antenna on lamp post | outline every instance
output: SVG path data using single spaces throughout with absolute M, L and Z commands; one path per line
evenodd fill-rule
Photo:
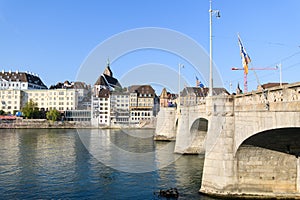
M 212 7 L 212 0 L 210 0 L 209 18 L 210 20 L 209 19 L 210 29 L 210 68 L 209 85 L 209 96 L 213 96 L 213 67 L 212 44 L 212 17 L 215 13 L 216 14 L 216 18 L 220 18 L 220 11 L 218 10 L 213 10 Z

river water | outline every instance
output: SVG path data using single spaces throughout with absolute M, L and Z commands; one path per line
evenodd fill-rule
M 56 129 L 29 129 L 9 130 L 0 130 L 0 199 L 164 199 L 155 193 L 161 189 L 177 188 L 179 192 L 179 199 L 200 199 L 211 200 L 214 199 L 197 193 L 200 187 L 204 159 L 200 156 L 194 155 L 181 156 L 172 153 L 174 146 L 173 142 L 156 142 L 152 140 L 153 130 L 96 130 Z

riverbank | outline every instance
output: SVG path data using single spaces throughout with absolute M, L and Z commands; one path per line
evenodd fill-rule
M 148 124 L 141 127 L 142 126 L 100 126 L 98 127 L 92 126 L 90 122 L 67 121 L 54 121 L 56 122 L 49 121 L 45 119 L 26 119 L 18 118 L 18 119 L 11 121 L 8 120 L 4 121 L 0 121 L 0 129 L 133 129 L 131 128 L 137 129 L 135 128 L 142 129 L 152 129 L 156 128 L 152 124 Z
M 57 121 L 55 122 L 49 121 L 45 119 L 18 119 L 14 121 L 1 121 L 0 125 L 0 129 L 46 129 L 53 128 L 57 129 L 58 128 L 64 129 L 77 128 L 93 128 L 90 124 L 89 122 L 84 122 L 64 121 Z

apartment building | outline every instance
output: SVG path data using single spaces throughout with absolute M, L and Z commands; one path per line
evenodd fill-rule
M 110 93 L 109 89 L 101 89 L 98 93 L 97 95 L 92 97 L 91 114 L 92 114 L 91 119 L 91 124 L 94 126 L 110 126 Z
M 68 110 L 75 110 L 77 109 L 78 101 L 78 94 L 76 90 L 74 89 L 53 89 L 49 90 L 23 90 L 24 93 L 22 97 L 22 105 L 25 105 L 28 101 L 32 100 L 37 103 L 38 109 L 47 110 L 55 109 L 62 112 Z
M 0 89 L 3 90 L 18 90 L 37 89 L 47 89 L 46 85 L 44 84 L 37 74 L 32 73 L 28 72 L 24 72 L 14 71 L 16 72 L 2 70 L 0 73 Z
M 180 105 L 187 106 L 192 106 L 196 105 L 201 104 L 206 100 L 204 99 L 208 96 L 209 90 L 209 88 L 201 87 L 186 87 L 181 91 L 180 104 Z M 229 92 L 224 88 L 213 88 L 213 94 L 216 95 L 229 95 Z
M 10 114 L 15 114 L 15 112 L 20 111 L 22 106 L 21 102 L 24 94 L 24 92 L 20 90 L 15 90 L 9 89 L 7 90 L 0 90 L 0 94 L 1 108 L 0 110 L 2 110 L 7 113 Z
M 130 121 L 130 114 L 129 110 L 130 106 L 130 93 L 126 91 L 122 92 L 123 91 L 120 91 L 116 92 L 112 92 L 110 96 L 111 108 L 110 113 L 111 111 L 111 125 L 128 125 Z
M 154 108 L 155 92 L 153 88 L 149 85 L 133 85 L 128 88 L 128 89 L 130 93 L 130 123 L 133 124 L 138 124 L 145 121 L 146 122 L 150 122 L 152 117 L 153 117 L 154 111 L 153 113 Z
M 108 62 L 106 67 L 104 71 L 99 77 L 96 81 L 93 87 L 92 93 L 91 112 L 91 122 L 92 126 L 97 126 L 95 127 L 104 126 L 110 126 L 111 124 L 111 104 L 110 93 L 115 90 L 121 88 L 121 86 L 119 82 L 116 78 L 113 77 L 113 74 L 110 68 L 110 63 Z M 115 119 L 115 116 L 112 117 Z
M 0 73 L 0 94 L 1 110 L 9 114 L 13 114 L 16 112 L 21 110 L 23 105 L 23 99 L 26 94 L 23 90 L 28 90 L 47 89 L 47 88 L 40 78 L 39 78 L 37 74 L 35 74 L 28 72 L 24 72 L 14 71 L 16 72 L 2 70 Z

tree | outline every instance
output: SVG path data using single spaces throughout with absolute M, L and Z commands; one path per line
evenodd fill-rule
M 55 109 L 51 109 L 51 110 L 47 112 L 46 116 L 47 120 L 56 121 L 58 120 L 60 116 L 60 112 Z
M 26 116 L 24 117 L 29 118 L 34 119 L 39 118 L 39 108 L 37 107 L 37 103 L 32 100 L 31 98 L 30 101 L 26 103 L 24 107 L 22 108 L 22 112 L 23 116 Z
M 1 110 L 0 111 L 0 115 L 5 115 L 6 114 L 5 111 Z

